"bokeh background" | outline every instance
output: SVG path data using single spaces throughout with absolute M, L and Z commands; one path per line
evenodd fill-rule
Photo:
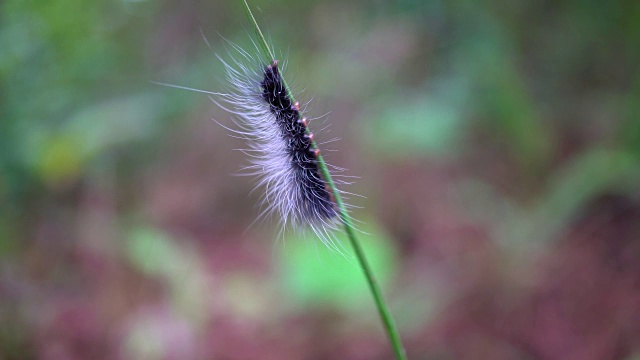
M 311 124 L 321 141 L 341 138 L 324 146 L 328 161 L 361 178 L 344 189 L 364 196 L 350 199 L 363 232 L 362 241 L 376 268 L 411 359 L 640 359 L 640 2 L 585 0 L 537 1 L 336 1 L 251 1 L 259 22 L 289 66 L 286 74 L 302 101 L 311 101 L 309 116 L 329 115 Z M 388 359 L 392 356 L 356 263 L 326 250 L 313 235 L 288 233 L 278 237 L 276 218 L 254 224 L 261 191 L 252 192 L 254 179 L 234 176 L 248 160 L 236 149 L 245 146 L 220 125 L 233 126 L 232 118 L 204 95 L 151 84 L 157 81 L 213 91 L 229 89 L 216 53 L 228 60 L 224 38 L 250 49 L 252 30 L 239 1 L 93 0 L 7 0 L 0 2 L 0 359 Z

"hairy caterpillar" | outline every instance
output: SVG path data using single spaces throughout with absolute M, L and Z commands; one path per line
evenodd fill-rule
M 280 129 L 282 139 L 289 157 L 292 181 L 284 186 L 292 186 L 297 189 L 292 192 L 299 209 L 299 218 L 307 222 L 316 222 L 320 219 L 331 219 L 337 215 L 329 192 L 320 174 L 316 159 L 319 154 L 319 149 L 312 147 L 313 134 L 307 131 L 307 118 L 301 118 L 299 102 L 293 103 L 288 94 L 281 75 L 278 69 L 278 62 L 274 61 L 271 65 L 267 66 L 264 71 L 264 77 L 261 84 L 263 98 L 269 106 L 270 111 L 274 118 L 275 122 Z
M 246 141 L 249 148 L 241 150 L 251 158 L 251 165 L 244 168 L 246 175 L 254 175 L 259 178 L 258 187 L 264 188 L 262 199 L 263 209 L 257 219 L 276 213 L 281 220 L 282 232 L 289 226 L 296 229 L 311 228 L 327 246 L 336 251 L 342 252 L 331 234 L 339 222 L 338 210 L 330 186 L 323 177 L 318 165 L 319 149 L 314 139 L 314 134 L 308 130 L 309 120 L 301 115 L 300 104 L 292 99 L 283 77 L 281 63 L 274 59 L 268 64 L 258 56 L 253 56 L 237 45 L 229 43 L 234 52 L 229 54 L 230 61 L 216 55 L 225 68 L 228 82 L 231 86 L 226 94 L 160 83 L 167 86 L 209 94 L 213 102 L 235 116 L 235 128 L 222 126 Z M 335 172 L 345 170 L 326 164 Z M 333 183 L 346 184 L 342 179 L 334 179 Z
M 238 117 L 236 123 L 240 130 L 232 130 L 246 139 L 249 145 L 247 153 L 251 156 L 252 165 L 246 168 L 261 179 L 259 183 L 265 190 L 263 201 L 265 209 L 262 215 L 277 211 L 285 228 L 288 222 L 295 227 L 309 226 L 327 244 L 335 247 L 328 230 L 334 228 L 337 220 L 336 206 L 332 198 L 330 189 L 319 171 L 317 161 L 320 151 L 314 142 L 314 135 L 308 129 L 308 120 L 301 116 L 300 104 L 293 101 L 285 85 L 279 63 L 275 60 L 267 65 L 251 57 L 248 53 L 236 46 L 233 46 L 249 65 L 234 58 L 235 67 L 221 59 L 227 71 L 227 77 L 233 89 L 231 93 L 222 95 L 228 106 L 220 105 Z

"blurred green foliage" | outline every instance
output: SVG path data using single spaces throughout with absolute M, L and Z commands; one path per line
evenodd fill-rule
M 544 336 L 551 333 L 542 319 L 556 320 L 554 338 L 580 356 L 579 350 L 601 344 L 627 360 L 640 349 L 608 337 L 635 328 L 622 320 L 638 310 L 626 302 L 638 295 L 624 286 L 633 283 L 639 257 L 633 207 L 639 200 L 640 162 L 640 2 L 635 0 L 489 1 L 323 1 L 314 3 L 259 0 L 251 4 L 280 57 L 288 59 L 287 76 L 301 102 L 312 99 L 309 116 L 331 113 L 312 125 L 321 141 L 340 137 L 342 141 L 326 144 L 328 161 L 362 177 L 348 190 L 368 196 L 354 216 L 368 219 L 362 239 L 409 339 L 410 354 L 425 358 L 500 358 L 531 358 L 517 341 L 490 332 L 458 338 L 446 331 L 448 322 L 493 319 L 488 326 L 468 325 L 474 334 L 499 323 L 511 330 L 524 318 L 523 343 L 550 359 L 559 353 Z M 232 120 L 204 96 L 151 84 L 156 81 L 213 91 L 227 91 L 224 71 L 214 54 L 228 60 L 226 39 L 251 50 L 251 32 L 239 1 L 202 2 L 74 0 L 4 0 L 0 8 L 0 294 L 0 358 L 94 358 L 208 358 L 353 358 L 366 347 L 365 358 L 385 358 L 385 352 L 364 334 L 343 335 L 313 316 L 328 307 L 349 321 L 375 319 L 361 274 L 353 263 L 325 250 L 312 235 L 286 234 L 280 244 L 274 221 L 243 233 L 256 216 L 260 192 L 250 193 L 251 181 L 229 176 L 247 160 L 230 149 L 244 147 L 209 118 L 228 126 Z M 573 314 L 621 321 L 592 329 L 594 338 L 568 336 Z M 560 286 L 538 274 L 547 263 L 552 268 L 555 252 L 569 275 Z M 513 294 L 496 285 L 519 276 Z M 586 234 L 606 237 L 605 251 L 599 248 Z M 553 301 L 566 301 L 557 306 L 571 314 L 557 318 Z M 514 312 L 505 317 L 491 311 L 492 306 Z M 542 309 L 534 318 L 529 324 L 526 309 Z M 561 291 L 585 283 L 577 295 Z M 293 317 L 303 322 L 291 331 Z M 594 228 L 581 229 L 581 218 Z
M 0 30 L 0 76 L 2 93 L 0 115 L 4 120 L 0 125 L 0 197 L 13 208 L 3 210 L 4 215 L 23 211 L 24 200 L 42 195 L 42 187 L 51 189 L 77 181 L 109 157 L 113 150 L 154 135 L 159 117 L 159 99 L 150 93 L 142 71 L 146 66 L 142 54 L 130 51 L 142 40 L 142 31 L 150 17 L 133 17 L 125 11 L 124 3 L 101 1 L 92 2 L 71 0 L 50 2 L 30 1 L 6 1 L 1 4 L 2 26 Z
M 341 234 L 335 239 L 337 250 L 332 250 L 323 245 L 317 243 L 317 236 L 311 232 L 301 236 L 288 235 L 280 246 L 281 276 L 285 287 L 292 298 L 293 302 L 304 306 L 329 304 L 352 311 L 370 312 L 375 310 L 370 299 L 369 290 L 350 248 L 347 237 Z M 368 258 L 371 266 L 382 288 L 389 288 L 389 280 L 394 276 L 396 255 L 388 237 L 383 234 L 381 229 L 376 228 L 370 224 L 365 224 L 361 229 Z M 341 251 L 343 256 L 337 255 L 336 251 Z

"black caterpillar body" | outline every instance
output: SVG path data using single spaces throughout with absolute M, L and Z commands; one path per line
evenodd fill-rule
M 269 108 L 274 117 L 281 134 L 287 145 L 287 151 L 289 155 L 299 189 L 300 203 L 302 212 L 308 220 L 331 219 L 337 215 L 331 195 L 321 175 L 316 161 L 319 151 L 312 147 L 313 134 L 307 132 L 307 121 L 300 116 L 299 103 L 292 103 L 277 65 L 277 60 L 271 65 L 266 66 L 264 70 L 264 77 L 261 82 L 262 98 L 269 104 Z

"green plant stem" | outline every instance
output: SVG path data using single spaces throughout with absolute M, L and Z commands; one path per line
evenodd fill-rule
M 319 166 L 323 177 L 332 190 L 347 236 L 354 250 L 357 259 L 364 274 L 375 302 L 378 311 L 388 337 L 398 360 L 406 360 L 406 354 L 392 316 L 386 303 L 376 279 L 367 259 L 363 249 L 355 233 L 351 218 L 347 211 L 325 163 L 321 155 L 320 155 L 317 160 Z
M 381 290 L 367 259 L 363 249 L 356 235 L 352 220 L 342 200 L 340 193 L 337 189 L 322 155 L 317 156 L 317 163 L 323 177 L 333 194 L 344 229 L 353 248 L 358 262 L 364 274 L 375 302 L 380 317 L 397 359 L 400 360 L 406 360 L 406 354 L 391 314 L 382 294 Z M 243 0 L 244 8 L 247 15 L 254 27 L 265 56 L 269 57 L 268 61 L 274 61 L 275 57 L 268 44 L 254 17 L 246 0 Z M 284 85 L 292 102 L 296 102 L 289 87 L 283 77 Z M 318 149 L 316 142 L 312 140 L 312 148 Z M 308 135 L 310 131 L 307 127 L 306 131 Z

